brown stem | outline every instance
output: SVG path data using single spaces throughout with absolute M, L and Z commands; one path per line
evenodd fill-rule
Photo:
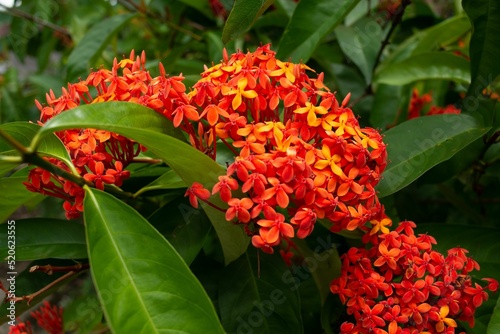
M 40 266 L 38 265 L 32 266 L 29 270 L 30 273 L 34 272 L 39 271 L 43 272 L 49 275 L 51 275 L 55 272 L 68 272 L 72 271 L 77 272 L 88 269 L 89 268 L 89 264 L 84 264 L 78 263 L 78 264 L 71 266 L 53 266 L 49 264 L 49 265 Z
M 16 297 L 12 299 L 8 299 L 8 298 L 5 300 L 14 300 L 15 302 L 26 301 L 28 306 L 29 306 L 31 301 L 38 296 L 42 294 L 55 286 L 59 283 L 79 273 L 76 271 L 70 271 L 47 285 L 41 289 L 31 294 L 19 297 Z
M 374 72 L 380 61 L 383 52 L 387 45 L 391 44 L 390 43 L 389 41 L 397 26 L 401 23 L 406 7 L 411 4 L 411 0 L 402 0 L 402 1 L 396 12 L 393 17 L 391 27 L 385 38 L 382 42 L 381 46 L 377 54 L 373 68 L 373 72 Z

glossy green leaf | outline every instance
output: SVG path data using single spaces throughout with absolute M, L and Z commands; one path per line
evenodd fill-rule
M 468 91 L 468 95 L 475 97 L 480 95 L 485 87 L 494 81 L 500 74 L 500 64 L 497 57 L 500 53 L 500 2 L 496 0 L 463 0 L 462 5 L 472 24 L 473 30 L 473 34 L 470 43 L 470 47 L 469 51 L 471 60 L 471 70 L 472 82 Z
M 66 77 L 70 80 L 74 79 L 88 70 L 93 64 L 107 45 L 110 40 L 127 22 L 135 16 L 135 14 L 122 14 L 112 16 L 94 25 L 85 35 L 73 50 L 69 56 L 67 63 L 68 72 Z
M 347 14 L 360 0 L 317 0 L 315 1 L 302 1 L 298 3 L 291 19 L 283 35 L 278 48 L 277 57 L 280 59 L 290 59 L 294 62 L 307 62 L 323 38 L 339 24 Z
M 388 157 L 389 162 L 386 169 L 382 175 L 382 179 L 376 188 L 379 193 L 379 197 L 387 196 L 403 188 L 412 182 L 429 169 L 437 164 L 450 158 L 456 153 L 475 140 L 486 133 L 490 129 L 481 124 L 472 116 L 464 114 L 449 114 L 445 115 L 427 116 L 410 120 L 400 124 L 384 133 L 384 141 L 387 145 Z
M 8 218 L 21 206 L 27 203 L 36 202 L 42 199 L 44 197 L 39 193 L 31 192 L 27 190 L 23 183 L 27 180 L 26 177 L 11 177 L 0 179 L 0 194 L 5 194 L 0 202 L 0 224 L 5 223 Z
M 210 221 L 202 209 L 196 209 L 191 206 L 187 198 L 182 197 L 174 200 L 168 203 L 156 211 L 148 220 L 170 243 L 176 250 L 186 263 L 190 265 L 194 260 L 203 247 L 204 244 L 211 227 Z
M 0 129 L 4 131 L 21 144 L 26 147 L 29 147 L 33 138 L 40 128 L 40 126 L 32 123 L 24 122 L 13 122 L 11 123 L 7 123 L 0 125 Z M 42 155 L 49 156 L 57 158 L 69 166 L 72 166 L 72 162 L 66 149 L 58 137 L 52 135 L 46 137 L 40 144 L 37 151 Z M 19 156 L 18 152 L 4 139 L 0 136 L 0 155 L 15 156 Z M 2 161 L 0 159 L 0 175 L 3 175 L 17 165 L 17 163 L 13 163 Z
M 273 0 L 238 0 L 240 1 L 235 1 L 233 7 L 225 24 L 222 35 L 222 42 L 226 44 L 250 28 L 257 18 L 272 4 Z
M 82 224 L 72 221 L 43 218 L 32 218 L 30 219 L 17 220 L 12 224 L 10 219 L 7 224 L 0 225 L 0 240 L 7 240 L 8 234 L 14 231 L 15 235 L 16 253 L 16 260 L 23 261 L 49 258 L 72 259 L 82 259 L 87 257 L 87 252 L 84 228 Z M 0 243 L 0 258 L 6 258 L 8 250 L 6 243 Z
M 224 333 L 212 303 L 201 285 L 179 255 L 166 239 L 160 234 L 136 211 L 111 195 L 85 186 L 84 213 L 89 258 L 93 279 L 109 326 L 113 333 L 149 333 L 172 332 L 195 333 L 201 332 Z
M 298 292 L 295 279 L 278 254 L 272 255 L 264 254 L 260 256 L 260 263 L 256 255 L 257 250 L 253 249 L 227 267 L 222 274 L 219 283 L 219 302 L 220 316 L 226 332 L 231 333 L 303 333 Z
M 218 176 L 225 174 L 225 170 L 207 156 L 185 143 L 165 134 L 172 126 L 171 122 L 161 115 L 150 109 L 140 105 L 126 102 L 106 102 L 78 107 L 60 114 L 53 118 L 42 128 L 33 142 L 35 146 L 39 143 L 40 139 L 50 133 L 66 129 L 87 127 L 102 129 L 118 133 L 134 140 L 144 145 L 164 161 L 189 185 L 196 181 L 209 188 L 218 181 Z M 226 262 L 228 263 L 236 259 L 246 250 L 249 240 L 242 229 L 227 222 L 224 217 L 224 213 L 205 204 L 203 207 L 215 228 L 223 249 Z M 217 195 L 210 200 L 220 207 L 226 206 Z
M 372 18 L 364 18 L 355 23 L 353 26 L 348 26 L 340 25 L 334 30 L 339 44 L 344 54 L 348 58 L 359 68 L 365 79 L 366 85 L 371 82 L 373 70 L 376 60 L 377 55 L 381 46 L 381 42 L 384 35 L 381 26 Z
M 445 52 L 429 52 L 415 55 L 400 62 L 386 66 L 376 73 L 374 78 L 374 82 L 392 85 L 404 85 L 419 80 L 438 79 L 454 81 L 467 84 L 470 82 L 469 62 L 464 58 Z

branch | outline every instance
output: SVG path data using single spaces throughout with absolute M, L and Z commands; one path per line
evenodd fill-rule
M 11 298 L 13 299 L 6 298 L 7 301 L 14 300 L 15 302 L 26 301 L 28 306 L 29 306 L 32 300 L 50 289 L 54 287 L 59 283 L 74 276 L 80 272 L 74 271 L 70 271 L 47 285 L 41 289 L 31 294 L 19 297 Z
M 386 46 L 390 44 L 390 42 L 389 41 L 397 26 L 401 23 L 406 7 L 411 4 L 411 0 L 402 0 L 401 4 L 398 8 L 392 19 L 392 23 L 391 27 L 382 43 L 377 55 L 375 59 L 375 62 L 373 68 L 373 72 L 374 72 L 379 63 L 383 52 Z
M 171 28 L 178 31 L 188 35 L 198 41 L 202 41 L 203 37 L 174 23 L 164 19 L 164 18 L 157 14 L 151 12 L 146 8 L 137 4 L 130 0 L 118 0 L 118 2 L 125 6 L 130 10 L 131 8 L 149 17 L 153 18 L 158 19 L 164 22 Z
M 11 15 L 15 17 L 23 18 L 36 23 L 44 27 L 46 27 L 53 30 L 65 35 L 71 37 L 71 35 L 68 30 L 63 27 L 61 27 L 50 22 L 45 21 L 39 18 L 28 13 L 27 13 L 15 8 L 8 7 L 2 4 L 0 4 L 0 8 L 3 8 L 6 12 L 6 13 Z
M 70 272 L 72 271 L 77 272 L 88 269 L 89 268 L 89 264 L 88 263 L 84 264 L 78 263 L 78 264 L 71 266 L 53 266 L 49 264 L 49 265 L 40 266 L 38 265 L 32 266 L 29 270 L 30 273 L 34 272 L 39 271 L 43 272 L 49 275 L 51 275 L 55 272 Z

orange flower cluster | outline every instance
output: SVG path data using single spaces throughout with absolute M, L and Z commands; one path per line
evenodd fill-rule
M 250 53 L 238 52 L 229 57 L 225 54 L 223 62 L 206 69 L 189 94 L 191 106 L 195 106 L 200 118 L 196 123 L 197 129 L 196 134 L 191 136 L 191 144 L 215 158 L 217 148 L 216 142 L 219 138 L 235 155 L 235 161 L 228 166 L 226 175 L 221 176 L 211 191 L 228 204 L 226 219 L 244 225 L 252 240 L 253 245 L 269 253 L 274 252 L 272 247 L 295 236 L 303 238 L 310 234 L 317 219 L 327 218 L 333 224 L 332 230 L 337 231 L 344 229 L 354 230 L 380 215 L 381 207 L 374 189 L 386 164 L 386 149 L 378 132 L 370 128 L 361 128 L 354 114 L 347 106 L 349 96 L 340 105 L 334 94 L 323 83 L 323 73 L 312 79 L 307 73 L 308 66 L 277 60 L 267 44 Z M 201 191 L 199 183 L 186 191 L 193 203 Z M 174 118 L 174 124 L 182 126 L 195 118 L 185 116 L 183 124 Z M 199 198 L 207 201 L 209 193 L 205 191 Z M 291 219 L 287 222 L 283 210 L 287 210 Z
M 419 95 L 418 89 L 414 89 L 412 93 L 412 97 L 410 101 L 410 104 L 408 112 L 408 119 L 411 119 L 420 117 L 422 110 L 424 106 L 432 102 L 432 98 L 431 94 L 427 93 L 423 95 Z M 431 106 L 429 110 L 425 115 L 451 114 L 460 114 L 461 110 L 451 104 L 444 107 L 435 106 Z
M 414 222 L 403 221 L 392 233 L 387 229 L 369 237 L 372 244 L 367 248 L 354 247 L 342 256 L 342 269 L 341 276 L 333 280 L 330 286 L 332 293 L 339 295 L 342 302 L 347 305 L 347 313 L 354 318 L 354 322 L 345 322 L 341 327 L 341 333 L 382 333 L 386 334 L 419 333 L 454 333 L 457 326 L 455 319 L 466 321 L 473 327 L 475 310 L 488 298 L 487 290 L 497 292 L 498 282 L 493 279 L 483 279 L 488 283 L 485 288 L 477 283 L 473 284 L 469 272 L 480 269 L 478 263 L 466 255 L 468 251 L 459 247 L 449 250 L 447 256 L 431 249 L 436 240 L 427 234 L 414 235 Z
M 124 59 L 119 62 L 115 59 L 111 70 L 100 69 L 91 73 L 86 80 L 75 84 L 68 84 L 67 89 L 63 88 L 61 96 L 56 97 L 53 91 L 46 95 L 46 106 L 36 101 L 37 106 L 41 113 L 40 121 L 42 125 L 57 114 L 84 104 L 96 103 L 108 101 L 125 101 L 144 105 L 164 114 L 168 108 L 170 115 L 177 107 L 182 108 L 188 101 L 182 77 L 167 77 L 163 68 L 160 63 L 162 75 L 153 79 L 145 68 L 145 54 L 136 57 L 132 50 L 129 58 Z M 98 189 L 103 189 L 105 184 L 112 184 L 120 187 L 125 179 L 129 178 L 130 172 L 125 169 L 140 152 L 142 147 L 136 143 L 120 135 L 106 131 L 91 129 L 76 129 L 56 133 L 67 149 L 78 173 L 86 180 L 93 183 Z M 35 168 L 30 171 L 28 181 L 24 183 L 30 191 L 61 198 L 65 201 L 63 205 L 68 219 L 79 217 L 83 209 L 83 202 L 84 192 L 81 187 L 61 177 L 52 174 L 40 168 Z M 54 158 L 47 158 L 50 162 L 65 170 L 70 169 L 60 161 Z

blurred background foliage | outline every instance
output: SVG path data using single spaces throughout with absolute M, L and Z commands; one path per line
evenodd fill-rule
M 497 105 L 500 45 L 500 10 L 495 1 L 421 0 L 408 1 L 386 0 L 246 1 L 218 0 L 129 0 L 107 1 L 63 0 L 26 0 L 0 6 L 0 123 L 27 120 L 36 122 L 39 116 L 33 100 L 44 101 L 46 93 L 52 89 L 57 95 L 66 83 L 84 79 L 91 68 L 110 67 L 114 57 L 127 57 L 133 48 L 139 54 L 143 49 L 147 55 L 147 66 L 153 75 L 158 75 L 158 62 L 162 62 L 170 75 L 184 74 L 186 87 L 195 84 L 204 67 L 222 60 L 224 47 L 229 52 L 253 50 L 261 44 L 270 43 L 280 59 L 306 63 L 319 73 L 325 72 L 325 83 L 342 98 L 351 92 L 351 105 L 361 124 L 385 131 L 412 118 L 424 116 L 434 108 L 445 108 L 450 106 L 484 120 L 493 130 L 463 148 L 450 159 L 436 165 L 411 184 L 382 198 L 392 219 L 408 219 L 416 222 L 420 232 L 428 232 L 436 237 L 440 251 L 459 245 L 469 249 L 483 267 L 482 277 L 500 277 L 498 254 L 500 203 L 500 174 L 499 121 Z M 335 313 L 339 306 L 330 300 L 329 310 L 321 309 L 316 300 L 306 300 L 302 315 L 306 332 L 328 331 L 324 324 L 336 319 L 318 321 L 325 312 Z M 28 208 L 42 214 L 53 215 L 54 199 L 43 199 L 37 195 L 36 199 L 25 198 Z M 485 333 L 496 300 L 489 301 L 472 333 Z M 128 184 L 131 189 L 137 184 L 161 175 L 165 171 L 150 169 L 145 173 L 134 173 Z M 198 260 L 191 265 L 210 295 L 212 278 L 203 270 L 204 264 Z M 401 151 L 406 144 L 416 145 L 409 136 L 391 144 Z M 352 242 L 336 236 L 333 241 L 345 246 Z M 86 298 L 95 304 L 95 296 L 83 294 L 74 303 Z M 301 289 L 302 297 L 306 296 L 312 278 Z M 182 191 L 168 193 L 178 201 Z M 100 313 L 92 319 L 94 325 L 98 323 Z M 205 253 L 210 254 L 210 246 L 205 245 Z M 83 291 L 93 290 L 85 283 Z M 220 263 L 210 262 L 213 267 L 220 267 Z

